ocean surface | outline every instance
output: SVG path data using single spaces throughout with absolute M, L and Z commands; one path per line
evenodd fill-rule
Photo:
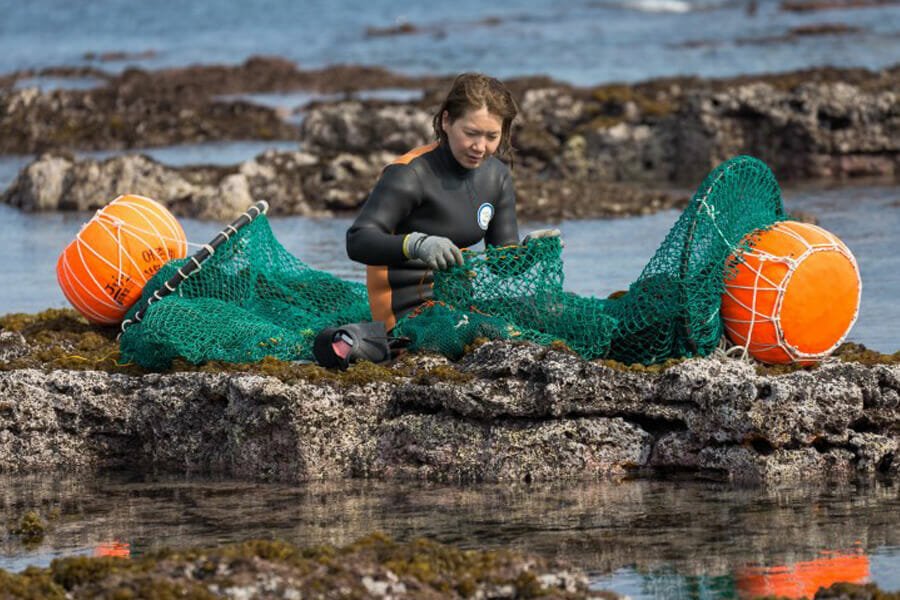
M 499 77 L 545 74 L 561 80 L 583 85 L 675 75 L 728 76 L 827 65 L 878 68 L 900 62 L 900 5 L 797 13 L 784 11 L 779 0 L 527 0 L 491 3 L 469 0 L 441 3 L 414 3 L 389 0 L 246 0 L 240 3 L 187 0 L 130 1 L 2 0 L 0 6 L 0 73 L 54 66 L 94 66 L 114 73 L 131 66 L 149 69 L 211 63 L 237 64 L 254 55 L 278 55 L 307 68 L 343 63 L 381 65 L 406 74 L 450 74 L 466 70 L 481 70 Z M 822 24 L 844 24 L 847 34 L 798 35 L 791 30 Z M 416 26 L 419 32 L 407 35 L 377 35 L 380 31 L 406 23 Z

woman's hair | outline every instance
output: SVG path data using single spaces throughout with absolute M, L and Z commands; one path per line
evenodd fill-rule
M 503 157 L 511 159 L 510 131 L 512 122 L 518 113 L 518 107 L 510 92 L 502 82 L 495 78 L 478 73 L 463 73 L 456 77 L 446 98 L 433 118 L 433 126 L 436 138 L 443 143 L 447 141 L 447 136 L 442 127 L 442 114 L 447 111 L 450 123 L 454 122 L 470 110 L 478 110 L 485 106 L 489 113 L 499 116 L 502 120 L 501 137 L 498 152 Z

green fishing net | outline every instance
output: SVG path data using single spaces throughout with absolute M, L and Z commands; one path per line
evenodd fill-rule
M 648 264 L 623 296 L 615 299 L 590 298 L 565 291 L 560 242 L 558 238 L 533 239 L 529 244 L 465 253 L 466 263 L 435 275 L 433 299 L 400 320 L 392 334 L 411 338 L 411 350 L 431 350 L 456 359 L 475 338 L 527 340 L 542 344 L 561 342 L 587 359 L 609 358 L 628 363 L 652 364 L 669 358 L 705 355 L 717 347 L 724 328 L 719 313 L 724 281 L 733 273 L 745 234 L 785 219 L 778 182 L 765 164 L 747 155 L 726 161 L 709 174 Z M 172 293 L 149 306 L 141 321 L 125 329 L 121 338 L 122 358 L 152 369 L 166 368 L 176 356 L 197 364 L 209 360 L 252 362 L 270 356 L 286 360 L 311 359 L 313 339 L 323 328 L 371 319 L 365 287 L 313 269 L 286 251 L 274 237 L 263 215 L 242 229 Z M 186 260 L 171 261 L 149 282 L 129 318 Z
M 175 275 L 190 259 L 170 260 L 144 287 L 141 298 L 125 317 L 131 320 L 140 308 L 147 307 L 141 321 L 125 328 L 120 338 L 122 359 L 150 369 L 167 369 L 174 358 L 181 357 L 194 364 L 212 360 L 231 362 L 255 362 L 269 356 L 284 360 L 311 359 L 313 342 L 317 333 L 326 327 L 371 319 L 366 289 L 362 284 L 342 280 L 328 273 L 311 268 L 284 249 L 275 237 L 265 216 L 261 215 L 240 230 L 203 263 L 201 268 L 178 286 L 174 292 L 148 305 L 152 293 Z

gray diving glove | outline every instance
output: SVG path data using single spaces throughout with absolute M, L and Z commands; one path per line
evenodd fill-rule
M 455 265 L 462 265 L 464 261 L 461 251 L 451 240 L 445 237 L 428 235 L 418 232 L 414 232 L 405 236 L 403 244 L 403 252 L 408 258 L 422 260 L 431 270 L 445 270 Z
M 554 228 L 550 229 L 539 229 L 531 232 L 526 235 L 522 242 L 522 245 L 527 245 L 531 240 L 544 238 L 559 237 L 561 236 L 561 230 Z

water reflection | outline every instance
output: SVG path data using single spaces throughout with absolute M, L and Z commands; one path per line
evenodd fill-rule
M 669 569 L 642 573 L 632 569 L 621 569 L 610 575 L 596 578 L 591 582 L 594 589 L 610 589 L 635 599 L 678 598 L 725 600 L 736 598 L 749 599 L 764 597 L 791 598 L 812 598 L 820 587 L 828 587 L 835 583 L 844 582 L 863 584 L 872 580 L 869 556 L 858 548 L 848 552 L 822 551 L 822 558 L 768 567 L 755 566 L 738 568 L 732 573 L 717 576 L 697 575 L 685 575 Z M 877 581 L 886 589 L 895 589 L 898 583 L 880 573 Z
M 742 597 L 753 598 L 760 596 L 769 596 L 793 598 L 812 597 L 820 587 L 827 587 L 837 582 L 866 583 L 870 576 L 870 563 L 869 558 L 860 548 L 851 553 L 833 552 L 822 552 L 823 556 L 812 560 L 768 567 L 749 567 L 736 571 L 736 589 Z
M 823 581 L 827 574 L 860 579 L 871 557 L 870 579 L 887 590 L 900 588 L 900 535 L 900 498 L 895 487 L 881 485 L 770 490 L 746 489 L 692 482 L 634 482 L 535 486 L 482 486 L 466 487 L 357 481 L 290 486 L 247 482 L 117 476 L 94 478 L 16 477 L 0 477 L 0 511 L 7 523 L 31 508 L 48 515 L 55 508 L 60 515 L 39 547 L 28 550 L 9 536 L 0 544 L 0 569 L 22 569 L 28 564 L 46 565 L 55 556 L 95 553 L 115 542 L 135 556 L 160 547 L 213 544 L 260 537 L 278 537 L 302 545 L 325 543 L 345 544 L 376 529 L 404 540 L 422 536 L 468 548 L 509 546 L 571 561 L 590 573 L 594 586 L 614 589 L 638 598 L 704 597 L 726 598 L 786 581 Z M 786 582 L 777 593 L 787 594 Z
M 129 543 L 116 540 L 110 540 L 112 541 L 103 542 L 97 545 L 93 551 L 93 556 L 98 557 L 106 557 L 127 558 L 131 557 L 130 547 Z

